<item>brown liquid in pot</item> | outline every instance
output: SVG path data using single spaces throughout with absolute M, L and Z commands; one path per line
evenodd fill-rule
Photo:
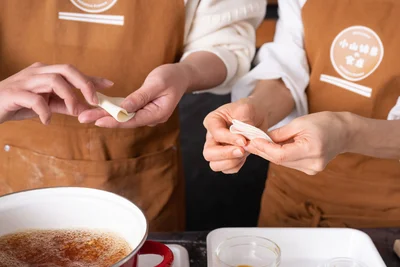
M 0 236 L 0 267 L 109 267 L 116 263 L 128 255 L 131 251 L 129 244 L 122 238 L 114 234 L 97 231 L 85 230 L 34 230 Z

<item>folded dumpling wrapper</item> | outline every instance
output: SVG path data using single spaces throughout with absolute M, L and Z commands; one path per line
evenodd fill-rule
M 98 106 L 105 110 L 106 111 L 119 122 L 126 122 L 133 118 L 135 115 L 135 113 L 128 113 L 125 109 L 121 108 L 121 105 L 124 100 L 124 98 L 118 97 L 109 97 L 98 92 L 95 94 L 97 94 L 99 102 Z
M 245 137 L 249 140 L 254 140 L 252 139 L 260 138 L 268 141 L 272 143 L 274 143 L 272 139 L 263 131 L 260 129 L 256 127 L 237 120 L 232 120 L 232 124 L 230 128 L 230 132 L 232 133 L 241 135 Z

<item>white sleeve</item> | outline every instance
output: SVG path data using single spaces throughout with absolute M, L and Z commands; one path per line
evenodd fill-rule
M 400 98 L 399 96 L 396 104 L 390 111 L 387 118 L 389 120 L 400 120 Z
M 226 94 L 231 92 L 232 85 L 241 77 L 249 71 L 251 66 L 251 62 L 255 54 L 255 31 L 265 16 L 266 4 L 266 0 L 202 0 L 198 1 L 192 0 L 188 0 L 187 5 L 187 19 L 190 22 L 186 24 L 187 33 L 182 60 L 192 53 L 199 51 L 207 51 L 215 54 L 223 61 L 227 69 L 227 76 L 224 82 L 218 86 L 202 92 L 210 92 L 216 94 Z M 193 8 L 193 12 L 189 11 Z
M 309 68 L 304 47 L 304 33 L 301 10 L 307 0 L 278 0 L 279 8 L 279 18 L 277 23 L 275 36 L 273 42 L 264 44 L 260 49 L 255 59 L 256 67 L 237 82 L 232 90 L 232 102 L 241 98 L 249 96 L 254 89 L 258 80 L 278 79 L 281 78 L 293 96 L 295 103 L 295 108 L 289 116 L 272 128 L 280 127 L 296 117 L 308 114 L 308 109 L 307 98 L 305 90 L 309 82 Z

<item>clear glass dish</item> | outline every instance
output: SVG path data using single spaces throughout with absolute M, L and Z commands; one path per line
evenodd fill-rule
M 319 267 L 368 267 L 367 265 L 361 262 L 351 258 L 334 258 L 320 265 Z
M 216 253 L 218 260 L 219 267 L 277 267 L 280 265 L 281 255 L 281 251 L 278 245 L 274 242 L 266 238 L 255 236 L 240 236 L 227 239 L 220 244 L 217 248 Z

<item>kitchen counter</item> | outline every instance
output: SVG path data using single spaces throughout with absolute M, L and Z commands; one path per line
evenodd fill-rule
M 149 235 L 149 239 L 169 244 L 177 244 L 181 245 L 187 249 L 189 253 L 191 267 L 207 267 L 206 239 L 208 232 L 185 232 L 183 233 L 152 233 Z M 400 267 L 400 260 L 393 251 L 394 239 L 400 239 L 400 228 L 391 228 L 389 229 L 360 229 L 370 236 L 382 257 L 388 267 Z

